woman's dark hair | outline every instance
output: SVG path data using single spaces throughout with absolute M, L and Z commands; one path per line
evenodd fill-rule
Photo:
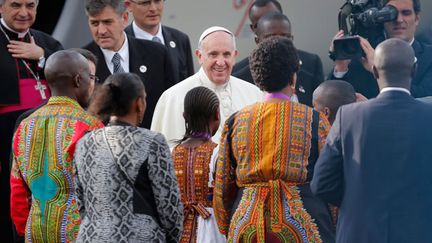
M 97 87 L 89 107 L 89 112 L 100 118 L 101 120 L 106 121 L 111 115 L 122 116 L 126 115 L 129 111 L 131 103 L 139 97 L 145 98 L 143 96 L 143 91 L 145 91 L 144 85 L 139 76 L 133 73 L 117 73 L 108 77 L 103 84 Z
M 257 86 L 262 90 L 268 92 L 276 92 L 281 90 L 287 86 L 292 84 L 293 75 L 299 70 L 299 60 L 297 55 L 297 51 L 292 42 L 288 38 L 284 37 L 274 36 L 275 37 L 270 37 L 262 41 L 252 53 L 250 57 L 249 56 L 251 74 Z
M 211 133 L 209 125 L 211 118 L 215 115 L 218 110 L 219 106 L 219 100 L 216 94 L 211 90 L 205 87 L 201 86 L 200 87 L 196 87 L 187 92 L 184 101 L 184 110 L 185 128 L 186 132 L 183 138 L 180 142 L 188 138 L 193 136 L 193 133 Z

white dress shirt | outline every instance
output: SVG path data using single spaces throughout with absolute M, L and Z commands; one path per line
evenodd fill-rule
M 122 67 L 125 72 L 129 72 L 129 52 L 127 35 L 124 32 L 125 40 L 122 46 L 117 52 L 110 50 L 101 48 L 102 51 L 105 59 L 105 64 L 106 62 L 107 66 L 111 73 L 113 73 L 114 67 L 113 62 L 112 64 L 112 59 L 115 54 L 115 53 L 119 53 L 121 60 L 120 62 Z
M 158 37 L 161 41 L 162 44 L 165 45 L 164 39 L 162 33 L 162 26 L 160 23 L 159 26 L 158 31 L 155 36 L 143 30 L 133 21 L 132 26 L 134 33 L 136 38 L 141 39 L 149 40 L 152 41 L 153 37 Z

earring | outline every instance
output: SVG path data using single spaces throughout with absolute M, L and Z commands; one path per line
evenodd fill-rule
M 141 122 L 142 124 L 143 118 L 143 114 L 142 116 L 140 115 L 141 111 L 142 110 L 138 110 L 137 113 L 137 126 L 140 126 Z

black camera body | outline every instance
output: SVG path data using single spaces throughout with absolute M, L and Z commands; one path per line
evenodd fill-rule
M 353 59 L 365 56 L 359 44 L 359 39 L 353 36 L 359 35 L 368 40 L 373 47 L 375 47 L 386 38 L 384 28 L 384 23 L 387 22 L 394 21 L 398 15 L 398 10 L 394 7 L 390 5 L 384 6 L 382 0 L 347 0 L 340 10 L 338 19 L 339 29 L 342 29 L 347 36 L 338 41 L 337 47 L 335 44 L 334 59 Z M 361 51 L 357 51 L 359 47 Z M 345 42 L 342 44 L 339 42 Z

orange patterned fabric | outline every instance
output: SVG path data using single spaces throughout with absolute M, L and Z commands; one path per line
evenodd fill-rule
M 319 115 L 309 107 L 301 104 L 287 101 L 283 102 L 268 102 L 260 103 L 244 108 L 226 122 L 222 136 L 217 167 L 213 206 L 220 233 L 228 235 L 228 242 L 323 242 L 315 220 L 304 207 L 301 194 L 302 190 L 311 178 L 314 163 L 319 150 L 323 144 L 331 126 L 323 115 Z M 243 189 L 240 203 L 235 210 L 233 203 L 236 198 L 239 188 Z M 313 116 L 317 118 L 318 124 L 313 124 Z
M 209 165 L 213 151 L 217 145 L 211 140 L 202 144 L 195 148 L 190 148 L 183 145 L 177 145 L 173 150 L 172 155 L 174 162 L 175 171 L 178 181 L 181 193 L 181 199 L 184 206 L 184 221 L 183 225 L 184 229 L 180 242 L 196 242 L 197 230 L 197 219 L 199 214 L 205 219 L 209 218 L 210 214 L 206 209 L 206 207 L 212 207 L 213 187 L 209 187 L 209 173 L 210 169 Z

